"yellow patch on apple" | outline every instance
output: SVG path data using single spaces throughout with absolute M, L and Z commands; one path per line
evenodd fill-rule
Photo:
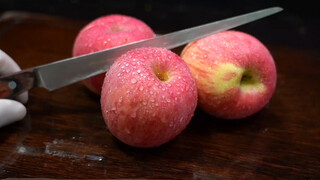
M 254 73 L 243 68 L 238 67 L 231 63 L 222 63 L 220 64 L 213 68 L 215 69 L 209 67 L 207 71 L 206 72 L 206 77 L 203 77 L 203 79 L 200 75 L 198 78 L 201 82 L 202 86 L 207 87 L 207 90 L 210 90 L 209 93 L 220 94 L 224 93 L 229 90 L 240 87 L 242 92 L 249 92 L 256 91 L 261 92 L 265 91 L 265 87 L 260 81 L 260 79 L 257 74 Z
M 211 89 L 216 93 L 214 94 L 220 94 L 225 92 L 230 89 L 238 87 L 241 80 L 241 74 L 242 74 L 244 70 L 241 68 L 237 67 L 234 65 L 230 63 L 225 63 L 219 65 L 214 72 L 213 76 L 211 78 L 213 81 L 213 85 L 216 87 Z

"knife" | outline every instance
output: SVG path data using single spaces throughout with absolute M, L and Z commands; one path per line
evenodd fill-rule
M 129 50 L 142 47 L 158 47 L 170 49 L 177 47 L 213 34 L 239 26 L 274 14 L 283 10 L 281 7 L 273 7 L 237 16 L 214 22 L 174 32 L 153 38 L 132 43 L 101 51 L 80 56 L 65 59 L 51 63 L 27 69 L 8 75 L 0 77 L 0 98 L 6 98 L 11 99 L 25 91 L 36 87 L 40 87 L 52 91 L 93 76 L 106 72 L 117 58 Z

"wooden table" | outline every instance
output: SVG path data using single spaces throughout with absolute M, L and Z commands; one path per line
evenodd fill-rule
M 320 70 L 320 51 L 310 48 L 297 48 L 268 44 L 268 47 L 277 63 L 278 77 L 277 89 L 271 101 L 262 111 L 246 119 L 235 121 L 228 121 L 216 119 L 197 109 L 194 117 L 186 130 L 172 141 L 158 148 L 146 149 L 133 148 L 123 144 L 114 138 L 107 129 L 100 111 L 99 97 L 89 92 L 80 82 L 53 92 L 48 92 L 42 89 L 34 89 L 30 91 L 29 101 L 27 105 L 28 115 L 21 121 L 0 129 L 0 177 L 65 178 L 158 178 L 181 179 L 320 179 L 320 120 L 319 116 L 320 104 Z M 0 20 L 0 48 L 9 54 L 22 68 L 26 68 L 51 62 L 64 58 L 70 57 L 73 43 L 78 31 L 87 23 L 68 19 L 13 12 L 4 14 Z

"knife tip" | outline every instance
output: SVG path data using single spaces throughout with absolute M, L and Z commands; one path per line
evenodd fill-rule
M 272 8 L 277 12 L 283 11 L 283 8 L 279 6 Z

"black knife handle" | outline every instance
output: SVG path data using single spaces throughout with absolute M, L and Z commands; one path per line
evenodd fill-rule
M 24 71 L 26 72 L 21 71 L 19 73 L 7 76 L 4 76 L 0 77 L 0 99 L 12 99 L 19 95 L 20 94 L 34 87 L 35 83 L 34 76 L 32 72 Z

